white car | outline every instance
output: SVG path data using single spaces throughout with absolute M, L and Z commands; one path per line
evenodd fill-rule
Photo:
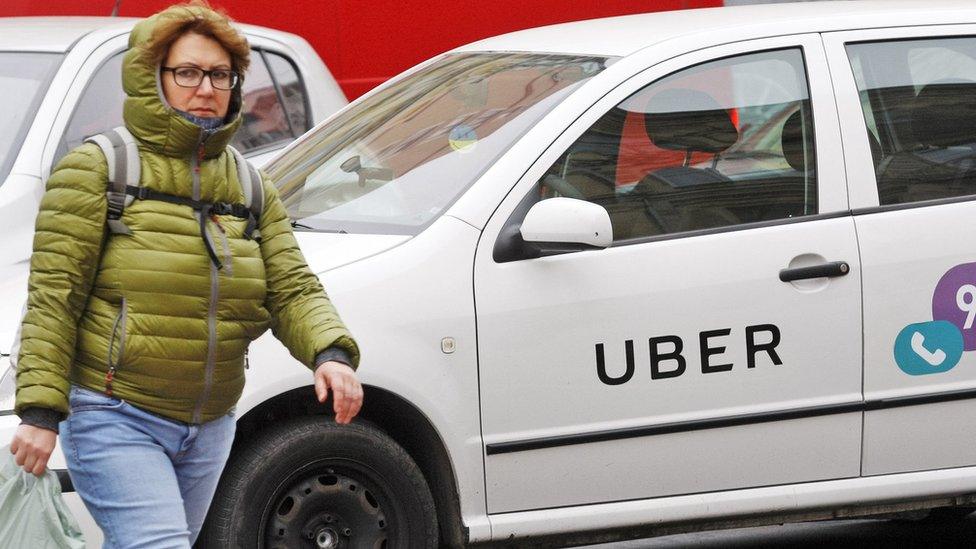
M 976 259 L 972 241 L 976 203 L 976 8 L 960 2 L 848 2 L 755 6 L 639 15 L 546 27 L 489 39 L 440 55 L 372 91 L 292 144 L 267 166 L 291 214 L 305 255 L 363 348 L 364 409 L 355 426 L 335 426 L 315 399 L 308 372 L 268 335 L 252 345 L 235 446 L 199 544 L 210 547 L 412 547 L 477 544 L 569 544 L 689 530 L 943 508 L 944 516 L 969 512 L 976 497 L 976 352 Z M 17 420 L 9 417 L 0 434 L 12 433 Z
M 87 17 L 37 17 L 29 18 L 0 18 L 0 210 L 0 293 L 0 355 L 9 356 L 25 294 L 34 220 L 45 180 L 58 158 L 90 136 L 122 124 L 121 64 L 131 29 L 138 19 Z M 291 141 L 347 104 L 346 98 L 318 55 L 303 38 L 290 33 L 249 25 L 239 25 L 253 49 L 251 68 L 244 82 L 245 120 L 233 143 L 255 165 L 261 165 Z M 8 374 L 0 394 L 0 414 L 10 414 L 13 376 Z M 86 522 L 90 540 L 101 540 L 100 534 L 89 518 Z M 14 418 L 4 416 L 0 445 L 9 442 L 5 428 Z M 87 516 L 75 495 L 68 498 Z

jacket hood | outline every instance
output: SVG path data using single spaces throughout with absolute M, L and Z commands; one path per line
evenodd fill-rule
M 123 88 L 127 96 L 124 103 L 123 116 L 127 129 L 142 143 L 158 153 L 173 157 L 184 157 L 193 153 L 199 144 L 203 129 L 180 115 L 164 98 L 160 81 L 160 67 L 147 60 L 145 49 L 158 22 L 158 16 L 152 16 L 135 25 L 130 35 L 129 49 L 124 58 L 122 68 L 122 78 Z M 215 157 L 222 153 L 242 123 L 242 87 L 240 83 L 232 92 L 228 113 L 225 118 L 226 122 L 206 139 L 204 153 L 205 158 Z

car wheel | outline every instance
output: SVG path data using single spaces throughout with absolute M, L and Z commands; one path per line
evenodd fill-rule
M 435 507 L 428 485 L 414 461 L 397 443 L 377 428 L 361 423 L 340 426 L 325 416 L 299 418 L 270 427 L 232 456 L 223 473 L 197 547 L 257 549 L 437 547 L 438 535 Z

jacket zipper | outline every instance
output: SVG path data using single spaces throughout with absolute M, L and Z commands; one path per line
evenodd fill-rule
M 213 262 L 208 260 L 210 272 L 210 295 L 207 320 L 208 326 L 208 340 L 204 379 L 204 387 L 192 414 L 191 423 L 201 423 L 203 408 L 210 395 L 213 379 L 213 373 L 216 356 L 216 314 L 219 291 L 219 272 Z M 201 130 L 196 153 L 191 159 L 193 179 L 193 196 L 194 200 L 200 200 L 200 173 L 205 154 L 205 143 L 206 137 L 205 132 Z M 197 215 L 203 215 L 199 211 Z
M 122 298 L 121 309 L 114 322 L 109 343 L 107 362 L 108 368 L 105 379 L 105 391 L 108 396 L 113 396 L 113 382 L 117 369 L 117 365 L 121 365 L 125 346 L 127 315 L 127 302 L 124 296 Z M 119 351 L 114 364 L 112 359 L 115 343 L 115 337 L 120 327 L 121 329 L 121 336 L 119 336 Z

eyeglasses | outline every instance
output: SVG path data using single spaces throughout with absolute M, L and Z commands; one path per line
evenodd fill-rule
M 162 67 L 162 72 L 172 72 L 176 83 L 179 87 L 193 88 L 197 87 L 202 83 L 204 76 L 209 77 L 212 87 L 216 89 L 225 90 L 230 90 L 236 87 L 239 82 L 239 74 L 235 71 L 227 69 L 219 69 L 205 70 L 195 67 Z

